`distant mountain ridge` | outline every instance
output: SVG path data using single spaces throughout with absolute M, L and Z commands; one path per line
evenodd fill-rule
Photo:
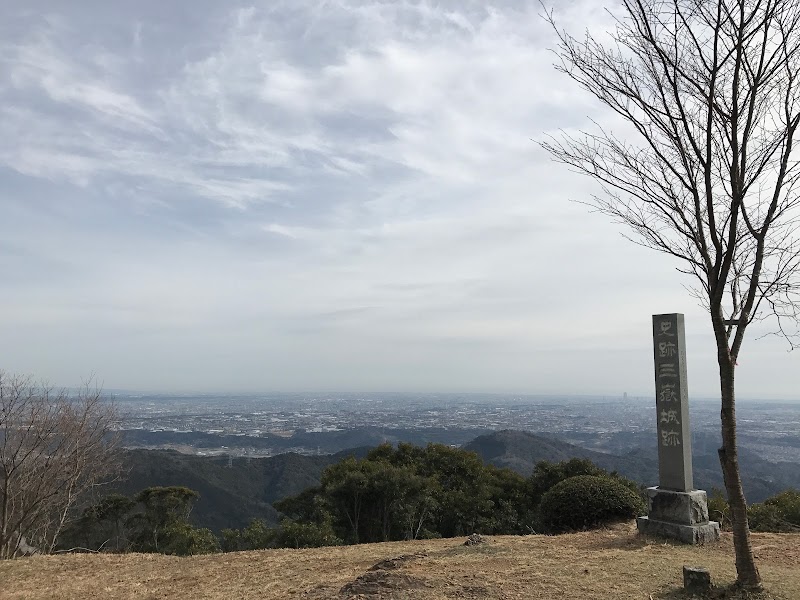
M 648 486 L 658 485 L 658 466 L 655 448 L 635 448 L 623 455 L 599 452 L 587 449 L 559 440 L 551 435 L 544 436 L 522 431 L 504 430 L 477 437 L 463 448 L 476 452 L 484 461 L 497 466 L 510 468 L 525 476 L 530 475 L 538 461 L 557 462 L 575 457 L 589 460 L 608 471 L 615 471 L 628 478 Z M 749 502 L 759 502 L 787 488 L 800 488 L 800 464 L 767 461 L 745 448 L 740 448 L 739 457 L 744 488 Z M 713 488 L 723 489 L 724 485 L 716 453 L 697 453 L 693 457 L 693 472 L 695 488 L 711 492 Z
M 166 446 L 190 446 L 195 448 L 214 449 L 223 447 L 241 449 L 253 449 L 257 451 L 270 451 L 275 454 L 295 451 L 299 448 L 312 449 L 318 453 L 332 454 L 352 448 L 375 446 L 383 443 L 407 442 L 422 446 L 430 442 L 461 445 L 490 430 L 486 429 L 433 427 L 427 428 L 376 427 L 371 426 L 344 430 L 328 431 L 309 431 L 299 430 L 288 436 L 266 433 L 258 435 L 245 435 L 223 434 L 194 431 L 149 430 L 139 429 L 122 430 L 120 434 L 123 446 L 131 448 Z
M 253 518 L 261 518 L 271 524 L 277 524 L 280 516 L 271 503 L 318 484 L 324 468 L 350 455 L 363 456 L 370 450 L 367 446 L 324 455 L 310 456 L 288 453 L 266 458 L 236 458 L 187 455 L 171 450 L 126 450 L 124 458 L 128 477 L 116 485 L 116 491 L 130 495 L 150 486 L 182 485 L 197 490 L 201 495 L 191 516 L 194 524 L 218 531 L 224 528 L 242 528 Z M 509 468 L 525 476 L 530 475 L 537 463 L 543 460 L 555 462 L 576 458 L 588 459 L 608 471 L 614 471 L 645 485 L 658 485 L 658 470 L 653 448 L 632 450 L 624 455 L 609 454 L 583 448 L 557 439 L 551 435 L 544 436 L 522 431 L 504 430 L 475 437 L 462 447 L 478 454 L 485 462 L 501 467 Z M 740 455 L 745 491 L 750 502 L 757 502 L 790 487 L 800 488 L 800 466 L 792 463 L 771 463 L 744 449 Z M 723 487 L 718 461 L 715 454 L 701 454 L 694 457 L 695 486 L 710 492 L 713 487 Z M 363 435 L 355 435 L 348 439 L 364 439 Z
M 281 514 L 271 506 L 273 502 L 298 493 L 317 484 L 325 467 L 351 455 L 358 457 L 364 456 L 369 448 L 356 448 L 338 454 L 311 456 L 288 453 L 266 458 L 229 458 L 225 456 L 200 456 L 183 454 L 173 450 L 149 450 L 137 449 L 125 451 L 123 458 L 125 478 L 114 485 L 114 491 L 130 496 L 145 488 L 153 486 L 185 486 L 200 492 L 200 499 L 196 502 L 190 520 L 198 526 L 207 527 L 217 532 L 224 528 L 242 528 L 254 518 L 261 518 L 271 524 L 277 524 Z
M 654 481 L 657 477 L 657 462 L 639 457 L 613 455 L 586 449 L 550 436 L 546 437 L 523 431 L 511 430 L 504 430 L 477 437 L 462 448 L 475 452 L 486 462 L 496 466 L 509 468 L 525 476 L 529 476 L 539 461 L 558 462 L 576 458 L 588 459 L 600 467 L 609 471 L 616 471 L 628 478 L 641 482 Z

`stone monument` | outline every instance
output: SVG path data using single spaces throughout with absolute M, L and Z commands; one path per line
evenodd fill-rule
M 692 544 L 719 540 L 719 523 L 709 521 L 706 492 L 694 489 L 692 474 L 691 434 L 689 424 L 688 398 L 684 324 L 683 314 L 674 313 L 653 316 L 653 331 L 659 471 L 659 486 L 648 488 L 648 516 L 637 518 L 637 528 L 643 533 L 668 537 Z

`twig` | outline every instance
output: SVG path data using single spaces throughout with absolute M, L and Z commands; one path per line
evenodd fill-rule
M 65 553 L 69 553 L 77 551 L 93 553 L 101 553 L 101 550 L 95 550 L 82 547 L 75 547 L 70 549 L 60 550 L 56 550 L 52 553 L 56 554 Z

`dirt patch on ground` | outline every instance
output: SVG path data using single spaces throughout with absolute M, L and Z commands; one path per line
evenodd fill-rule
M 427 556 L 426 552 L 425 553 L 406 554 L 384 559 L 375 564 L 352 581 L 343 586 L 334 597 L 333 590 L 324 586 L 318 586 L 304 595 L 309 599 L 316 598 L 331 598 L 336 597 L 344 600 L 377 599 L 408 600 L 427 597 L 424 592 L 429 586 L 423 578 L 404 572 L 409 563 L 423 559 Z
M 84 600 L 89 597 L 129 600 L 181 599 L 215 600 L 358 599 L 429 600 L 469 599 L 510 600 L 548 597 L 563 600 L 649 599 L 675 600 L 682 599 L 682 565 L 704 566 L 710 570 L 713 583 L 722 589 L 735 581 L 731 536 L 725 533 L 720 543 L 700 547 L 684 546 L 639 536 L 631 523 L 605 530 L 556 536 L 492 536 L 491 543 L 464 547 L 464 538 L 298 550 L 270 550 L 182 558 L 140 554 L 118 555 L 69 555 L 28 558 L 0 563 L 0 599 L 5 600 Z M 800 598 L 800 534 L 753 534 L 753 544 L 768 593 L 757 600 L 795 600 Z
M 414 590 L 421 590 L 427 587 L 423 580 L 408 574 L 379 570 L 377 571 L 369 571 L 358 577 L 354 581 L 343 586 L 339 593 L 340 597 L 349 599 L 362 598 L 409 598 L 413 596 L 409 593 Z

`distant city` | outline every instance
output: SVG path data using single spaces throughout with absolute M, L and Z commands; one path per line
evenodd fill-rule
M 299 434 L 329 434 L 367 429 L 387 432 L 388 441 L 396 431 L 439 431 L 446 442 L 448 431 L 453 433 L 452 440 L 461 440 L 456 432 L 484 432 L 511 429 L 552 435 L 574 444 L 608 453 L 623 453 L 637 447 L 655 445 L 655 401 L 651 398 L 624 395 L 587 397 L 432 394 L 377 394 L 279 394 L 223 396 L 201 395 L 143 395 L 117 394 L 115 400 L 122 416 L 121 429 L 126 431 L 125 444 L 129 446 L 171 448 L 195 454 L 230 454 L 236 456 L 268 456 L 288 450 L 284 444 L 274 447 L 257 438 L 286 439 L 298 438 Z M 740 401 L 737 410 L 740 441 L 749 449 L 768 461 L 800 461 L 800 403 L 773 401 Z M 719 436 L 719 403 L 712 400 L 691 400 L 690 405 L 695 452 L 712 452 Z M 307 454 L 319 453 L 321 449 L 306 437 L 304 444 L 289 447 L 291 451 Z M 197 433 L 207 434 L 202 445 L 195 444 Z M 218 446 L 208 442 L 209 435 L 220 437 Z M 136 432 L 150 432 L 154 434 L 144 438 Z M 235 447 L 228 441 L 237 436 Z

